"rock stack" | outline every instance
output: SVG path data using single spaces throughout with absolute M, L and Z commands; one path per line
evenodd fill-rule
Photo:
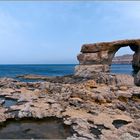
M 112 65 L 112 60 L 116 52 L 122 47 L 127 47 L 129 46 L 134 53 L 133 57 L 132 64 L 134 71 L 139 71 L 140 69 L 140 39 L 134 39 L 132 40 L 122 40 L 110 42 L 103 42 L 91 44 L 84 44 L 81 49 L 81 52 L 77 57 L 79 61 L 79 65 L 75 67 L 75 74 L 76 76 L 85 77 L 89 77 L 93 75 L 94 73 L 101 72 L 105 72 L 105 73 L 109 72 L 110 68 L 111 63 Z

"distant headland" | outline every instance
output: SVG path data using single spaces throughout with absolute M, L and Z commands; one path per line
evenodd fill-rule
M 127 54 L 125 55 L 117 56 L 113 58 L 112 63 L 113 64 L 132 64 L 133 56 L 132 54 Z

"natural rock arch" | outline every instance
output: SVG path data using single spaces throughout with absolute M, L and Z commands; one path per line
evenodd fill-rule
M 81 53 L 76 57 L 78 58 L 80 65 L 75 69 L 79 71 L 75 71 L 80 73 L 84 71 L 84 75 L 85 74 L 85 70 L 87 70 L 87 69 L 91 72 L 109 72 L 109 69 L 112 62 L 112 60 L 116 52 L 122 47 L 127 47 L 129 46 L 134 53 L 132 62 L 132 66 L 134 70 L 136 72 L 140 70 L 140 39 L 132 39 L 130 40 L 122 40 L 110 42 L 103 42 L 91 44 L 84 44 L 81 49 Z M 80 69 L 77 68 L 80 66 Z

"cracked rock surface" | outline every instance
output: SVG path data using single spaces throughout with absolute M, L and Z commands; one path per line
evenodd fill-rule
M 1 78 L 0 81 L 0 122 L 3 123 L 7 120 L 11 118 L 26 118 L 30 117 L 35 118 L 54 117 L 62 118 L 64 123 L 72 127 L 73 129 L 73 135 L 67 139 L 84 140 L 88 139 L 115 140 L 124 140 L 128 139 L 133 140 L 140 140 L 140 88 L 136 86 L 124 85 L 110 85 L 101 83 L 97 83 L 96 80 L 90 79 L 86 79 L 80 80 L 72 78 L 61 77 L 62 80 L 45 81 L 37 82 L 20 82 L 16 80 L 7 78 Z M 6 106 L 8 103 L 8 107 Z

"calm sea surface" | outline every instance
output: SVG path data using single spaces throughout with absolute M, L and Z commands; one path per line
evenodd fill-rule
M 74 70 L 75 64 L 56 64 L 58 65 L 54 64 L 50 65 L 51 64 L 45 64 L 41 65 L 0 65 L 0 77 L 13 77 L 13 78 L 19 75 L 28 74 L 44 75 L 53 76 L 60 76 L 64 75 L 73 74 L 74 72 Z M 132 69 L 131 65 L 127 65 L 123 64 L 124 65 L 117 64 L 115 64 L 111 66 L 111 72 L 113 73 L 117 73 L 132 74 Z

